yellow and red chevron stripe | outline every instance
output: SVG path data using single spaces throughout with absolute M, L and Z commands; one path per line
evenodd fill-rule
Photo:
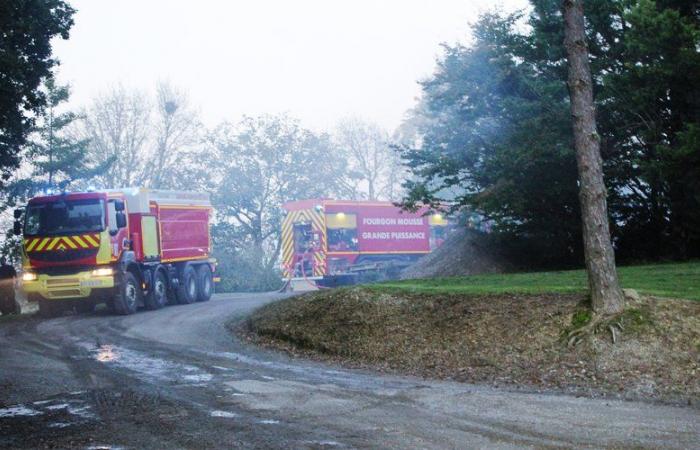
M 294 264 L 294 248 L 293 227 L 295 223 L 311 223 L 314 231 L 320 234 L 320 246 L 314 253 L 314 276 L 321 276 L 325 275 L 325 262 L 327 250 L 327 235 L 324 216 L 322 212 L 317 211 L 314 209 L 289 211 L 283 220 L 282 227 L 282 255 L 283 277 L 291 277 L 292 274 L 291 270 Z
M 24 243 L 26 252 L 44 252 L 61 250 L 90 249 L 98 248 L 100 244 L 100 235 L 96 233 L 69 236 L 45 237 L 38 237 L 25 239 Z

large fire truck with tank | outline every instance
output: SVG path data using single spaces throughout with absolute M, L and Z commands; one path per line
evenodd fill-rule
M 82 311 L 91 310 L 97 303 L 104 303 L 116 314 L 131 314 L 141 307 L 157 309 L 169 304 L 183 304 L 209 300 L 213 291 L 215 260 L 210 257 L 211 243 L 209 228 L 211 206 L 208 196 L 201 193 L 128 188 L 124 189 L 52 194 L 33 197 L 24 208 L 15 211 L 15 233 L 22 236 L 22 265 L 21 286 L 29 301 L 37 302 L 42 316 L 53 316 L 70 307 Z

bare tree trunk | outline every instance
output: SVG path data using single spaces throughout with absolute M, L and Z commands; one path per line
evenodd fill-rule
M 600 150 L 600 138 L 597 132 L 592 87 L 592 82 L 584 24 L 583 0 L 563 0 L 563 14 L 565 22 L 565 46 L 568 54 L 569 74 L 568 80 L 575 145 L 580 185 L 579 195 L 582 212 L 584 250 L 593 310 L 597 313 L 608 314 L 620 312 L 623 308 L 624 298 L 619 283 L 615 263 L 614 251 L 611 242 L 607 210 L 606 189 L 604 183 Z

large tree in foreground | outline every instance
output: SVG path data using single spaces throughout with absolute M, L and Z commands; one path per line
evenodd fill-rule
M 66 2 L 59 0 L 2 0 L 0 4 L 0 187 L 3 187 L 10 174 L 10 170 L 19 164 L 18 154 L 32 127 L 35 115 L 46 105 L 46 95 L 39 90 L 41 83 L 50 77 L 52 68 L 58 63 L 52 56 L 51 40 L 55 35 L 67 40 L 69 30 L 73 24 L 74 11 Z
M 583 0 L 564 0 L 562 9 L 565 22 L 565 46 L 567 51 L 569 72 L 568 83 L 570 95 L 575 147 L 579 176 L 579 197 L 581 205 L 585 259 L 593 309 L 595 313 L 612 314 L 622 311 L 624 302 L 624 296 L 619 284 L 615 263 L 614 252 L 610 237 L 606 195 L 600 150 L 600 137 L 597 132 L 593 96 L 593 89 L 584 21 Z

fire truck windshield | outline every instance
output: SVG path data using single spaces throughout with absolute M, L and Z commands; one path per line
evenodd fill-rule
M 30 204 L 27 209 L 24 230 L 26 236 L 66 235 L 90 232 L 98 232 L 105 229 L 104 210 L 104 204 L 102 200 L 96 199 L 88 199 L 86 200 L 62 200 L 55 202 Z

